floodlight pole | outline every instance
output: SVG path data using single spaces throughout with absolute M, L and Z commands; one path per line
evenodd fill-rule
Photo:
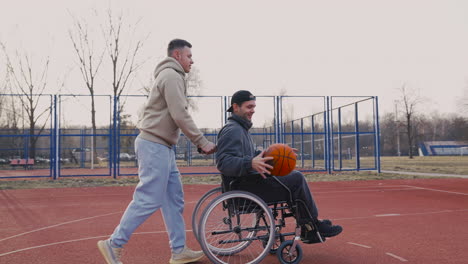
M 397 146 L 397 155 L 400 156 L 401 156 L 400 143 L 400 134 L 399 130 L 398 113 L 398 107 L 396 99 L 394 104 L 395 106 L 395 118 L 396 128 Z
M 377 168 L 377 172 L 380 173 L 381 173 L 381 158 L 380 160 L 381 154 L 380 136 L 379 113 L 379 107 L 378 96 L 375 96 L 374 114 L 375 114 L 374 118 L 375 122 L 375 130 L 376 144 L 375 142 L 376 150 Z

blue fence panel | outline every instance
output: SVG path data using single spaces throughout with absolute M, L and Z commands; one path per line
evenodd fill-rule
M 63 163 L 57 163 L 57 177 L 99 176 L 112 176 L 112 161 L 108 160 L 112 153 L 112 106 L 113 104 L 112 97 L 108 95 L 95 95 L 92 97 L 89 95 L 59 95 L 57 104 L 58 138 L 57 156 L 68 161 Z M 94 109 L 95 113 L 94 120 L 96 124 L 96 130 L 92 129 L 92 102 L 94 102 Z
M 332 96 L 330 106 L 331 146 L 330 150 L 331 152 L 332 170 L 339 171 L 380 170 L 379 130 L 378 125 L 378 118 L 377 97 Z
M 86 176 L 122 176 L 137 175 L 137 161 L 134 150 L 134 141 L 139 132 L 136 128 L 139 109 L 145 104 L 147 95 L 128 95 L 117 98 L 107 95 L 95 95 L 96 130 L 91 129 L 91 97 L 87 95 L 44 95 L 38 96 L 44 116 L 40 120 L 41 128 L 29 129 L 26 120 L 25 109 L 21 110 L 21 95 L 0 95 L 6 101 L 16 102 L 12 113 L 22 113 L 15 124 L 22 123 L 21 127 L 8 128 L 6 117 L 0 114 L 0 178 L 48 177 L 52 178 Z M 378 97 L 272 96 L 256 96 L 257 109 L 253 120 L 254 125 L 250 131 L 256 148 L 262 150 L 274 143 L 287 143 L 298 150 L 297 168 L 302 171 L 317 171 L 326 172 L 352 170 L 380 170 L 380 152 L 378 106 Z M 194 96 L 189 98 L 199 109 L 192 114 L 198 127 L 204 127 L 203 132 L 208 139 L 216 143 L 218 130 L 225 124 L 230 114 L 225 111 L 230 104 L 230 96 Z M 178 167 L 207 166 L 211 168 L 215 166 L 215 155 L 206 156 L 199 154 L 195 146 L 182 134 L 174 149 Z M 19 170 L 23 167 L 11 167 L 10 163 L 12 159 L 29 159 L 33 155 L 35 159 L 35 165 Z M 187 172 L 182 174 L 214 174 L 212 169 L 205 172 Z
M 44 94 L 40 95 L 34 94 L 0 94 L 0 178 L 17 178 L 52 177 L 53 145 L 53 96 Z

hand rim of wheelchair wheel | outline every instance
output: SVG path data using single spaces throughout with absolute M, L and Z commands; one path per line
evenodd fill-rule
M 192 215 L 192 230 L 195 237 L 200 244 L 200 242 L 198 234 L 198 228 L 200 220 L 199 214 L 200 216 L 204 209 L 203 206 L 202 208 L 203 203 L 211 197 L 218 194 L 222 194 L 222 189 L 221 187 L 217 187 L 210 190 L 201 197 L 194 208 Z
M 244 257 L 254 258 L 239 263 L 258 263 L 266 256 L 274 241 L 275 236 L 274 227 L 274 219 L 271 210 L 261 198 L 251 193 L 243 191 L 231 191 L 225 193 L 211 201 L 204 211 L 201 218 L 198 229 L 199 233 L 200 243 L 204 252 L 211 261 L 215 263 L 229 263 L 222 259 L 225 257 L 231 259 L 237 256 L 242 259 L 242 254 L 233 256 L 243 250 L 249 250 L 248 246 L 255 246 L 254 250 L 259 251 L 259 255 L 247 254 Z M 220 230 L 211 231 L 206 229 L 206 224 L 208 220 L 215 221 L 215 217 L 211 216 L 211 213 L 215 214 L 219 213 L 222 218 L 220 207 L 230 203 L 233 211 L 229 211 L 228 206 L 223 210 L 225 214 L 232 214 L 237 219 L 244 216 L 251 221 L 256 218 L 255 223 L 249 222 L 247 226 L 254 224 L 254 228 L 241 226 L 240 229 L 249 234 L 233 242 L 238 244 L 230 248 L 220 248 L 212 245 L 210 242 L 224 244 L 218 239 L 213 239 L 212 236 L 218 234 L 231 234 L 230 237 L 234 237 L 236 235 L 232 227 L 226 231 Z M 266 249 L 260 244 L 261 250 L 257 246 L 261 243 L 268 240 Z M 237 199 L 244 201 L 243 205 L 235 205 Z M 265 232 L 265 235 L 258 235 L 257 231 Z M 260 221 L 264 221 L 265 225 L 259 225 Z M 212 224 L 219 229 L 217 222 Z M 226 240 L 225 243 L 231 243 L 230 240 Z M 250 201 L 246 206 L 245 201 Z M 209 236 L 208 240 L 205 234 Z M 255 228 L 261 228 L 257 230 Z M 259 241 L 252 244 L 255 241 Z

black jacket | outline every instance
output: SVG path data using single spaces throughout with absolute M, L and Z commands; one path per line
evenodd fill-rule
M 251 122 L 233 114 L 232 116 L 228 118 L 228 121 L 218 134 L 216 162 L 218 170 L 225 176 L 230 178 L 250 175 L 255 174 L 260 175 L 252 169 L 252 160 L 256 154 L 251 136 L 249 130 L 252 126 Z

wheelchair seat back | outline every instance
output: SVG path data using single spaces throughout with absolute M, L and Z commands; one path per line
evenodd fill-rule
M 251 177 L 239 177 L 235 178 L 231 177 L 226 177 L 222 175 L 222 188 L 224 192 L 235 190 L 240 190 L 249 192 L 254 194 L 258 196 L 264 200 L 268 204 L 272 204 L 286 201 L 290 201 L 290 192 L 282 186 L 277 185 L 279 184 L 273 184 L 276 182 L 260 179 L 251 179 Z

